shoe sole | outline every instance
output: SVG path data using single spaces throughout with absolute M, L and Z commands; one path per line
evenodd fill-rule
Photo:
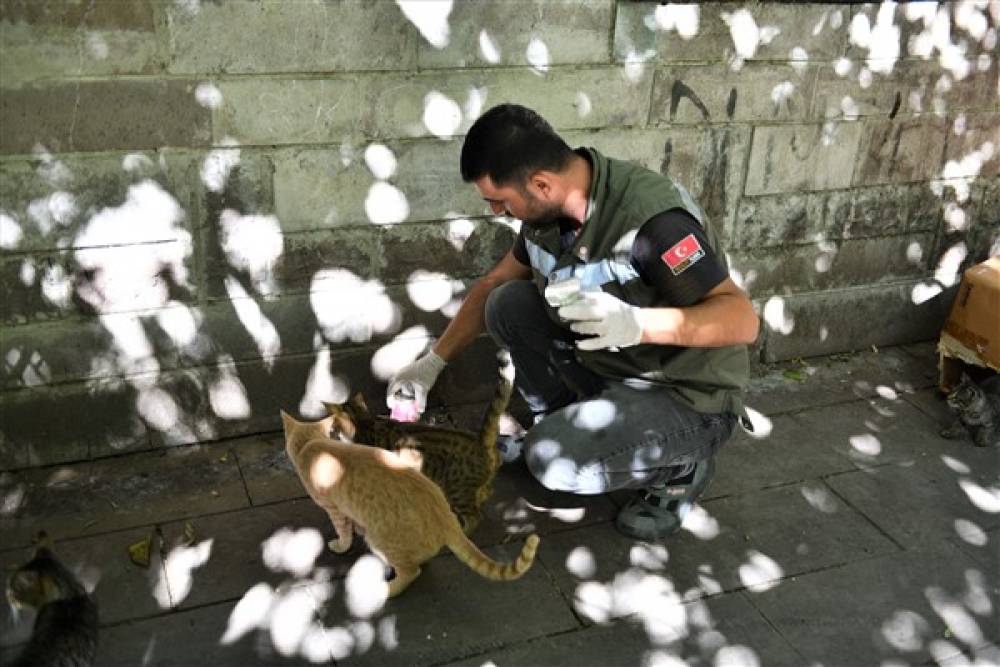
M 621 512 L 616 518 L 616 527 L 620 532 L 629 537 L 645 541 L 655 541 L 672 536 L 679 532 L 687 515 L 698 499 L 706 492 L 714 477 L 715 471 L 714 458 L 708 460 L 708 472 L 703 476 L 700 488 L 694 485 L 691 495 L 678 508 L 677 516 L 678 520 L 674 527 L 666 531 L 645 531 L 625 524 L 620 520 Z

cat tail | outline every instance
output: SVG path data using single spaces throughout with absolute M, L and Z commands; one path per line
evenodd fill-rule
M 495 450 L 499 429 L 500 418 L 507 406 L 512 394 L 514 383 L 514 367 L 509 352 L 501 348 L 497 354 L 500 378 L 495 395 L 484 418 L 479 434 L 481 444 L 489 451 Z
M 538 534 L 531 534 L 527 538 L 521 552 L 515 561 L 506 565 L 493 560 L 487 556 L 460 530 L 455 530 L 447 545 L 450 550 L 464 563 L 478 574 L 488 579 L 496 581 L 507 581 L 520 578 L 533 564 L 539 540 Z

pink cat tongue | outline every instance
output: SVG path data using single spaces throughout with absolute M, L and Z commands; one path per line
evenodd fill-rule
M 415 402 L 411 401 L 399 401 L 393 407 L 390 416 L 393 420 L 404 422 L 414 422 L 418 420 L 419 416 Z

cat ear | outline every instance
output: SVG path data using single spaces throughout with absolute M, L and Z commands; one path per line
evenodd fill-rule
M 357 392 L 351 397 L 350 402 L 351 405 L 365 413 L 369 412 L 366 401 L 362 392 Z
M 326 437 L 330 437 L 335 425 L 335 415 L 329 415 L 316 423 Z
M 53 548 L 53 540 L 43 528 L 37 532 L 33 540 L 33 543 L 36 549 L 49 548 Z
M 280 412 L 284 429 L 286 433 L 293 429 L 299 423 L 287 413 L 283 409 Z
M 37 588 L 39 584 L 39 573 L 32 569 L 27 569 L 18 571 L 12 575 L 9 584 L 10 590 L 18 591 L 22 594 L 27 591 L 33 590 Z

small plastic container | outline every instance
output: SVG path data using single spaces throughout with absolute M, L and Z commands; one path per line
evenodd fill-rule
M 562 281 L 551 283 L 547 285 L 544 291 L 545 298 L 551 307 L 558 308 L 571 304 L 581 298 L 581 282 L 577 277 L 572 277 Z
M 394 394 L 394 404 L 390 413 L 390 418 L 397 421 L 404 422 L 414 422 L 418 420 L 420 415 L 415 396 L 415 390 L 412 384 L 408 382 L 403 382 Z

